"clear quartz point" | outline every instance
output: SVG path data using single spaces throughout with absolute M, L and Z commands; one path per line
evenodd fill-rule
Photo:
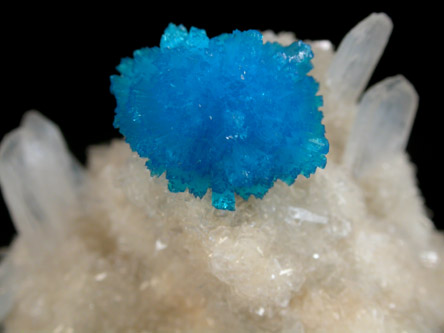
M 346 148 L 344 156 L 344 164 L 350 168 L 355 176 L 359 177 L 378 163 L 389 158 L 391 156 L 404 150 L 407 143 L 418 105 L 418 95 L 410 82 L 400 75 L 383 80 L 372 87 L 371 87 L 364 95 L 358 107 L 357 113 Z

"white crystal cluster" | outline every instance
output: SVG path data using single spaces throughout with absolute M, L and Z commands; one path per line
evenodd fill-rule
M 169 193 L 165 178 L 151 178 L 142 160 L 122 141 L 90 148 L 88 169 L 81 168 L 69 153 L 57 127 L 36 112 L 26 114 L 21 127 L 4 138 L 0 151 L 0 178 L 3 192 L 19 234 L 0 266 L 0 317 L 7 332 L 358 332 L 442 332 L 444 328 L 444 240 L 427 217 L 411 165 L 404 151 L 419 99 L 412 85 L 401 76 L 386 79 L 362 93 L 388 39 L 393 25 L 385 14 L 373 14 L 359 24 L 346 36 L 336 52 L 328 41 L 313 42 L 315 69 L 312 73 L 321 84 L 327 136 L 331 144 L 327 167 L 308 179 L 300 178 L 291 186 L 278 182 L 262 200 L 239 201 L 236 212 L 219 211 L 212 208 L 209 194 L 200 201 L 187 193 Z M 287 43 L 295 38 L 290 34 L 276 35 L 266 31 L 265 37 Z

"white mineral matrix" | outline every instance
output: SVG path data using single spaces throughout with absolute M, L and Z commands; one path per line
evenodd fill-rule
M 412 85 L 402 76 L 390 77 L 363 92 L 392 31 L 392 21 L 384 14 L 372 14 L 349 32 L 335 52 L 328 41 L 310 42 L 315 54 L 313 75 L 320 84 L 320 92 L 324 97 L 324 123 L 330 146 L 327 167 L 308 178 L 300 177 L 291 187 L 278 181 L 263 199 L 237 200 L 235 212 L 213 209 L 209 193 L 201 201 L 188 193 L 168 192 L 165 177 L 151 178 L 145 162 L 122 141 L 90 148 L 87 169 L 78 164 L 69 153 L 57 126 L 34 111 L 25 114 L 21 127 L 4 137 L 0 150 L 0 178 L 3 194 L 19 234 L 0 265 L 0 319 L 6 332 L 381 332 L 444 332 L 444 239 L 427 217 L 411 165 L 404 151 L 417 107 L 418 97 Z M 293 34 L 267 32 L 263 38 L 287 45 L 296 39 Z

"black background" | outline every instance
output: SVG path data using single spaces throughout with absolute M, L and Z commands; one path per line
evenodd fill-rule
M 147 3 L 143 6 L 121 4 L 117 7 L 106 5 L 100 8 L 82 7 L 71 5 L 45 7 L 41 5 L 30 7 L 3 9 L 1 41 L 2 79 L 0 137 L 19 125 L 20 118 L 28 109 L 37 109 L 59 125 L 71 150 L 80 161 L 85 162 L 85 150 L 89 145 L 108 141 L 120 135 L 112 126 L 115 103 L 113 96 L 109 92 L 109 76 L 115 73 L 115 67 L 122 57 L 129 56 L 138 48 L 158 45 L 162 32 L 170 22 L 206 29 L 210 37 L 237 29 L 241 30 L 252 29 L 296 32 L 298 39 L 330 39 L 335 46 L 351 28 L 372 12 L 386 12 L 394 21 L 394 30 L 385 52 L 371 80 L 370 85 L 388 76 L 402 74 L 414 84 L 420 96 L 420 105 L 407 150 L 418 169 L 417 174 L 420 188 L 435 223 L 441 230 L 444 226 L 437 188 L 440 178 L 439 145 L 442 141 L 440 133 L 441 93 L 442 56 L 440 36 L 441 28 L 439 18 L 440 10 L 432 7 L 385 6 L 367 5 L 327 8 L 319 3 L 306 8 L 291 6 L 281 3 L 262 5 L 232 5 L 213 2 L 200 6 L 188 3 L 179 8 L 170 2 L 163 8 L 154 9 L 155 3 Z M 0 246 L 9 244 L 14 234 L 14 230 L 5 206 L 1 198 L 0 203 Z

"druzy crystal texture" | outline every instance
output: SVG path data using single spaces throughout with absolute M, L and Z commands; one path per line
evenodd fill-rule
M 220 209 L 235 210 L 235 193 L 246 200 L 252 195 L 261 199 L 278 178 L 290 185 L 300 173 L 307 177 L 319 167 L 325 167 L 329 146 L 324 134 L 324 127 L 321 123 L 322 113 L 318 110 L 322 103 L 322 98 L 317 96 L 318 84 L 308 73 L 312 68 L 311 61 L 313 54 L 309 45 L 299 40 L 285 47 L 277 43 L 264 43 L 260 31 L 236 31 L 209 39 L 205 31 L 192 27 L 188 33 L 185 27 L 170 24 L 162 36 L 160 47 L 146 48 L 135 51 L 133 59 L 125 58 L 118 67 L 121 76 L 113 75 L 111 89 L 117 100 L 115 123 L 134 151 L 144 158 L 148 158 L 147 165 L 153 175 L 160 175 L 165 172 L 170 192 L 181 192 L 187 190 L 200 199 L 211 188 L 213 206 Z
M 415 114 L 419 97 L 412 85 L 402 75 L 388 78 L 363 91 L 393 28 L 391 21 L 385 14 L 372 14 L 350 31 L 335 51 L 329 41 L 308 41 L 314 53 L 312 75 L 320 84 L 326 133 L 331 145 L 327 165 L 308 178 L 302 177 L 289 186 L 278 179 L 263 199 L 237 200 L 235 211 L 214 209 L 209 192 L 198 200 L 189 192 L 171 193 L 165 175 L 151 178 L 144 159 L 121 139 L 89 148 L 87 167 L 80 166 L 70 153 L 57 126 L 37 112 L 27 112 L 19 128 L 6 136 L 0 146 L 0 184 L 18 234 L 0 265 L 0 322 L 5 332 L 106 333 L 197 333 L 261 333 L 276 332 L 289 333 L 444 332 L 444 238 L 428 217 L 416 181 L 414 170 L 404 149 Z M 263 38 L 287 46 L 295 42 L 294 34 L 265 31 Z

